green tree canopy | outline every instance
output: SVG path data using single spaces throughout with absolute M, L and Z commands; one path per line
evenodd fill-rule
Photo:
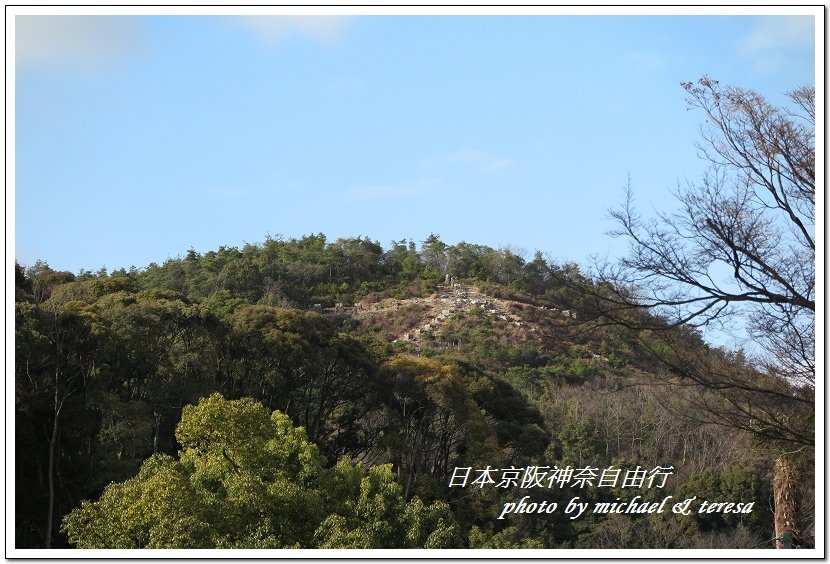
M 447 504 L 438 501 L 427 507 L 417 498 L 407 503 L 388 465 L 367 469 L 345 458 L 332 468 L 324 468 L 324 458 L 315 445 L 309 442 L 302 428 L 293 426 L 288 416 L 278 411 L 270 413 L 264 406 L 248 398 L 230 401 L 215 393 L 194 406 L 185 406 L 175 435 L 182 446 L 178 459 L 165 455 L 154 455 L 145 461 L 138 475 L 120 483 L 111 483 L 97 501 L 85 501 L 64 519 L 63 528 L 72 543 L 80 548 L 411 548 L 419 547 L 440 548 L 460 546 L 460 534 Z

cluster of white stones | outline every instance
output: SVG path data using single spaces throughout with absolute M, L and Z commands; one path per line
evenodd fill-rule
M 339 303 L 333 308 L 326 308 L 325 313 L 346 314 L 356 317 L 364 317 L 379 313 L 397 311 L 403 306 L 412 305 L 421 305 L 429 308 L 429 315 L 426 321 L 404 333 L 396 341 L 404 341 L 415 342 L 420 341 L 425 333 L 431 335 L 438 333 L 443 325 L 456 314 L 469 314 L 477 307 L 483 316 L 499 321 L 511 323 L 517 327 L 526 325 L 520 316 L 509 312 L 509 306 L 515 302 L 484 295 L 474 286 L 462 284 L 447 276 L 444 284 L 438 286 L 435 294 L 425 298 L 400 299 L 387 298 L 377 302 L 357 302 L 352 307 Z M 525 308 L 530 307 L 558 313 L 567 318 L 576 319 L 576 313 L 570 310 L 561 310 L 555 307 L 521 305 Z M 315 309 L 320 310 L 319 305 L 315 304 Z M 530 330 L 534 331 L 535 327 L 531 324 Z

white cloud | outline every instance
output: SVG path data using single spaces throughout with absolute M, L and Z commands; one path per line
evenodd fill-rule
M 753 29 L 739 41 L 740 52 L 745 55 L 764 54 L 774 51 L 797 49 L 813 49 L 815 44 L 815 31 L 814 18 L 809 16 L 774 16 L 760 18 Z
M 434 156 L 426 158 L 422 161 L 422 165 L 428 168 L 456 164 L 460 164 L 472 167 L 482 173 L 489 173 L 504 169 L 511 168 L 514 164 L 512 160 L 508 158 L 493 155 L 479 150 L 467 148 L 447 155 Z
M 267 43 L 273 45 L 295 35 L 309 38 L 321 43 L 332 43 L 340 38 L 348 26 L 350 18 L 349 16 L 238 16 L 233 19 Z
M 738 53 L 751 60 L 755 71 L 763 73 L 773 73 L 789 66 L 803 64 L 803 51 L 813 51 L 815 44 L 815 31 L 814 18 L 807 16 L 773 16 L 759 18 L 754 28 L 737 42 Z
M 87 68 L 97 68 L 115 61 L 122 57 L 139 52 L 144 46 L 144 41 L 135 18 L 127 16 L 46 16 L 18 15 L 15 19 L 15 45 L 16 61 L 18 65 L 42 64 L 53 65 L 71 64 Z

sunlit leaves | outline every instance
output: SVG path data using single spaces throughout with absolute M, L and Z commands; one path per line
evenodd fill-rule
M 166 455 L 154 455 L 144 463 L 137 477 L 108 486 L 99 500 L 84 503 L 65 518 L 63 530 L 77 547 L 94 548 L 331 547 L 369 548 L 411 546 L 448 546 L 459 541 L 457 528 L 447 506 L 437 502 L 426 508 L 419 500 L 407 503 L 388 465 L 366 469 L 344 458 L 332 469 L 323 468 L 323 458 L 301 429 L 293 426 L 287 416 L 277 411 L 270 413 L 260 404 L 249 399 L 229 401 L 216 394 L 184 409 L 176 435 L 182 447 L 178 461 Z

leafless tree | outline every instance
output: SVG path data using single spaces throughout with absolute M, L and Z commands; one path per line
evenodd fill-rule
M 751 431 L 766 445 L 776 448 L 780 467 L 793 474 L 792 453 L 814 445 L 815 321 L 815 90 L 805 86 L 788 93 L 788 104 L 778 107 L 756 92 L 738 87 L 725 87 L 705 76 L 696 83 L 684 83 L 690 108 L 706 114 L 698 154 L 711 165 L 701 180 L 678 187 L 679 210 L 646 220 L 638 214 L 630 186 L 623 206 L 610 212 L 618 227 L 615 234 L 629 240 L 629 254 L 618 264 L 601 266 L 589 300 L 599 317 L 646 331 L 644 341 L 678 381 L 706 387 L 706 402 L 698 407 L 712 420 Z M 691 345 L 700 340 L 695 328 L 740 320 L 753 346 L 744 353 L 730 355 Z M 776 537 L 782 530 L 798 536 L 793 507 L 786 507 L 786 523 L 776 523 Z M 776 476 L 776 487 L 786 483 L 785 477 Z
M 699 153 L 713 165 L 700 183 L 688 183 L 677 191 L 681 209 L 646 222 L 636 212 L 630 188 L 624 206 L 611 212 L 619 227 L 615 234 L 629 238 L 630 254 L 614 269 L 604 270 L 604 279 L 626 293 L 616 292 L 611 299 L 621 307 L 645 308 L 664 317 L 670 325 L 703 326 L 736 314 L 743 316 L 750 335 L 764 353 L 764 367 L 798 384 L 814 387 L 815 238 L 815 205 L 814 89 L 805 87 L 788 94 L 798 111 L 773 106 L 757 93 L 742 88 L 721 88 L 717 81 L 704 77 L 696 84 L 684 83 L 691 107 L 703 110 L 707 117 Z

